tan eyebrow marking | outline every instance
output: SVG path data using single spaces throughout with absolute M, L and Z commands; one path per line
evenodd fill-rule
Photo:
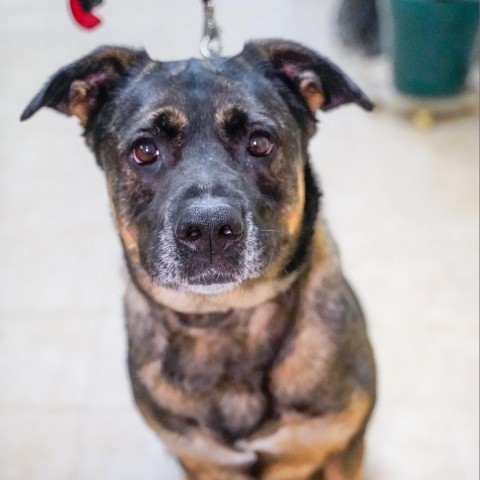
M 229 138 L 236 137 L 244 132 L 248 121 L 248 116 L 241 108 L 231 105 L 230 105 L 219 108 L 215 113 L 215 123 L 219 126 L 221 131 Z
M 173 107 L 164 107 L 156 111 L 151 114 L 151 120 L 155 122 L 165 122 L 169 124 L 168 126 L 172 127 L 178 130 L 184 129 L 188 124 L 188 120 L 185 114 L 177 109 Z
M 186 115 L 175 107 L 167 106 L 150 113 L 145 120 L 144 127 L 149 128 L 154 127 L 159 129 L 169 137 L 172 139 L 181 135 L 185 130 L 189 123 Z
M 247 115 L 244 111 L 237 107 L 233 105 L 227 105 L 229 106 L 224 106 L 218 109 L 215 114 L 215 121 L 219 124 L 225 124 L 236 120 L 236 117 L 242 117 L 243 120 L 246 120 Z

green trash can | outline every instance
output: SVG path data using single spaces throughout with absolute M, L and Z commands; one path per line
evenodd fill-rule
M 475 44 L 478 39 L 479 0 L 390 0 L 390 8 L 393 28 L 391 50 L 393 61 L 394 79 L 397 89 L 408 94 L 431 97 L 452 95 L 462 90 L 472 59 Z

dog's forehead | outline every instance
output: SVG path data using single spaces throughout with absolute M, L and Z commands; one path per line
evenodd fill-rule
M 116 113 L 114 121 L 117 125 L 143 119 L 165 107 L 173 107 L 189 118 L 207 113 L 214 114 L 227 107 L 238 107 L 253 114 L 257 112 L 267 116 L 275 112 L 276 116 L 286 109 L 279 95 L 275 94 L 274 90 L 268 80 L 251 68 L 232 59 L 203 60 L 191 59 L 190 60 L 169 62 L 152 62 L 129 83 L 124 91 L 118 98 L 118 104 L 123 107 Z

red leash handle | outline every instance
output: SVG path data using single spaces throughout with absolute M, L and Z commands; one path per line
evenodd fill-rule
M 101 23 L 100 19 L 90 12 L 85 10 L 82 6 L 80 0 L 69 0 L 70 4 L 70 9 L 72 13 L 74 20 L 82 27 L 86 29 L 92 29 L 96 27 Z

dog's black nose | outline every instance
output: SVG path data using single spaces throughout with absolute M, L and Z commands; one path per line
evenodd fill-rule
M 190 205 L 181 211 L 179 217 L 175 230 L 175 235 L 178 241 L 197 253 L 210 253 L 211 255 L 222 252 L 227 246 L 233 243 L 240 238 L 243 234 L 245 227 L 241 212 L 236 208 L 225 203 L 202 203 L 204 202 Z

